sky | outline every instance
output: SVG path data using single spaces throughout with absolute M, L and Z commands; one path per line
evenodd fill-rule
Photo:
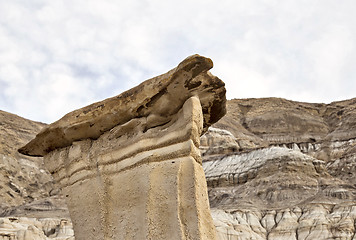
M 133 0 L 127 1 L 107 0 L 0 0 L 0 109 L 33 120 L 49 123 L 57 120 L 67 113 L 90 104 L 119 94 L 145 80 L 164 73 L 173 68 L 189 55 L 198 54 L 211 58 L 215 64 L 211 72 L 225 82 L 228 99 L 241 98 L 280 97 L 298 101 L 325 103 L 356 97 L 356 1 L 352 0 L 184 0 L 177 1 L 163 0 Z

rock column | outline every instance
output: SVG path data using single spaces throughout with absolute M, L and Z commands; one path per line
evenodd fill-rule
M 108 99 L 68 114 L 42 131 L 36 138 L 19 151 L 31 155 L 44 155 L 45 165 L 60 185 L 66 198 L 73 223 L 76 239 L 216 239 L 215 228 L 211 217 L 207 193 L 207 187 L 199 150 L 199 138 L 206 128 L 225 114 L 225 89 L 222 81 L 206 71 L 212 67 L 212 60 L 196 55 L 186 59 L 176 68 L 165 74 L 147 81 L 137 87 L 114 98 Z

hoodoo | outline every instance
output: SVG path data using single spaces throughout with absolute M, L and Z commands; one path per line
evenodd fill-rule
M 29 156 L 44 156 L 45 165 L 59 184 L 66 199 L 74 226 L 76 239 L 216 239 L 215 228 L 211 217 L 207 193 L 207 188 L 199 149 L 200 137 L 210 126 L 224 116 L 226 100 L 224 83 L 208 71 L 214 66 L 210 59 L 197 55 L 193 55 L 184 60 L 175 68 L 164 74 L 148 80 L 137 86 L 117 96 L 90 105 L 67 114 L 61 119 L 47 126 L 31 141 L 18 151 Z

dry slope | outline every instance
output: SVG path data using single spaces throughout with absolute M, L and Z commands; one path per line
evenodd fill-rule
M 20 240 L 37 239 L 71 239 L 73 232 L 70 222 L 68 219 L 69 215 L 65 204 L 60 195 L 58 195 L 59 191 L 50 175 L 43 167 L 42 158 L 27 157 L 18 153 L 17 149 L 25 144 L 33 138 L 42 128 L 45 124 L 28 120 L 0 110 L 0 217 L 0 239 L 16 239 Z
M 201 139 L 201 150 L 204 155 L 204 164 L 209 190 L 210 202 L 215 223 L 221 239 L 355 239 L 356 199 L 356 99 L 326 104 L 314 104 L 297 102 L 276 98 L 263 99 L 236 99 L 227 102 L 227 115 L 212 127 Z M 65 207 L 56 196 L 57 190 L 47 172 L 43 170 L 41 158 L 25 157 L 16 153 L 16 149 L 32 139 L 43 125 L 0 111 L 0 131 L 1 179 L 0 184 L 1 214 L 13 216 L 0 219 L 0 231 L 9 235 L 17 233 L 17 239 L 22 239 L 29 226 L 41 226 L 43 240 L 70 235 L 71 228 L 65 220 L 66 212 L 59 209 Z M 24 219 L 19 216 L 37 217 L 37 219 Z M 44 217 L 60 217 L 53 220 Z
M 276 98 L 267 98 L 263 99 L 236 99 L 228 102 L 227 115 L 217 123 L 202 138 L 202 150 L 204 154 L 204 166 L 209 188 L 209 195 L 214 217 L 221 239 L 355 239 L 356 217 L 356 127 L 356 99 L 326 104 L 314 104 L 297 102 Z
M 11 206 L 17 206 L 22 204 L 31 202 L 37 199 L 49 196 L 52 189 L 53 191 L 53 183 L 51 178 L 42 167 L 42 158 L 33 158 L 22 155 L 17 152 L 17 149 L 34 137 L 45 124 L 31 121 L 6 112 L 0 111 L 0 156 L 1 160 L 0 171 L 0 207 L 3 208 Z

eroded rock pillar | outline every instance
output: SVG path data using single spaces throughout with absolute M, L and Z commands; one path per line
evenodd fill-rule
M 45 165 L 59 183 L 66 198 L 73 223 L 76 239 L 216 239 L 215 228 L 211 217 L 207 193 L 207 188 L 199 150 L 199 138 L 205 129 L 225 114 L 225 89 L 222 81 L 207 72 L 212 66 L 211 60 L 195 55 L 185 60 L 176 68 L 164 75 L 148 80 L 135 89 L 124 93 L 118 96 L 73 112 L 67 115 L 44 130 L 31 142 L 19 151 L 23 153 L 35 155 L 44 155 Z M 127 107 L 117 106 L 111 102 L 118 100 Z

